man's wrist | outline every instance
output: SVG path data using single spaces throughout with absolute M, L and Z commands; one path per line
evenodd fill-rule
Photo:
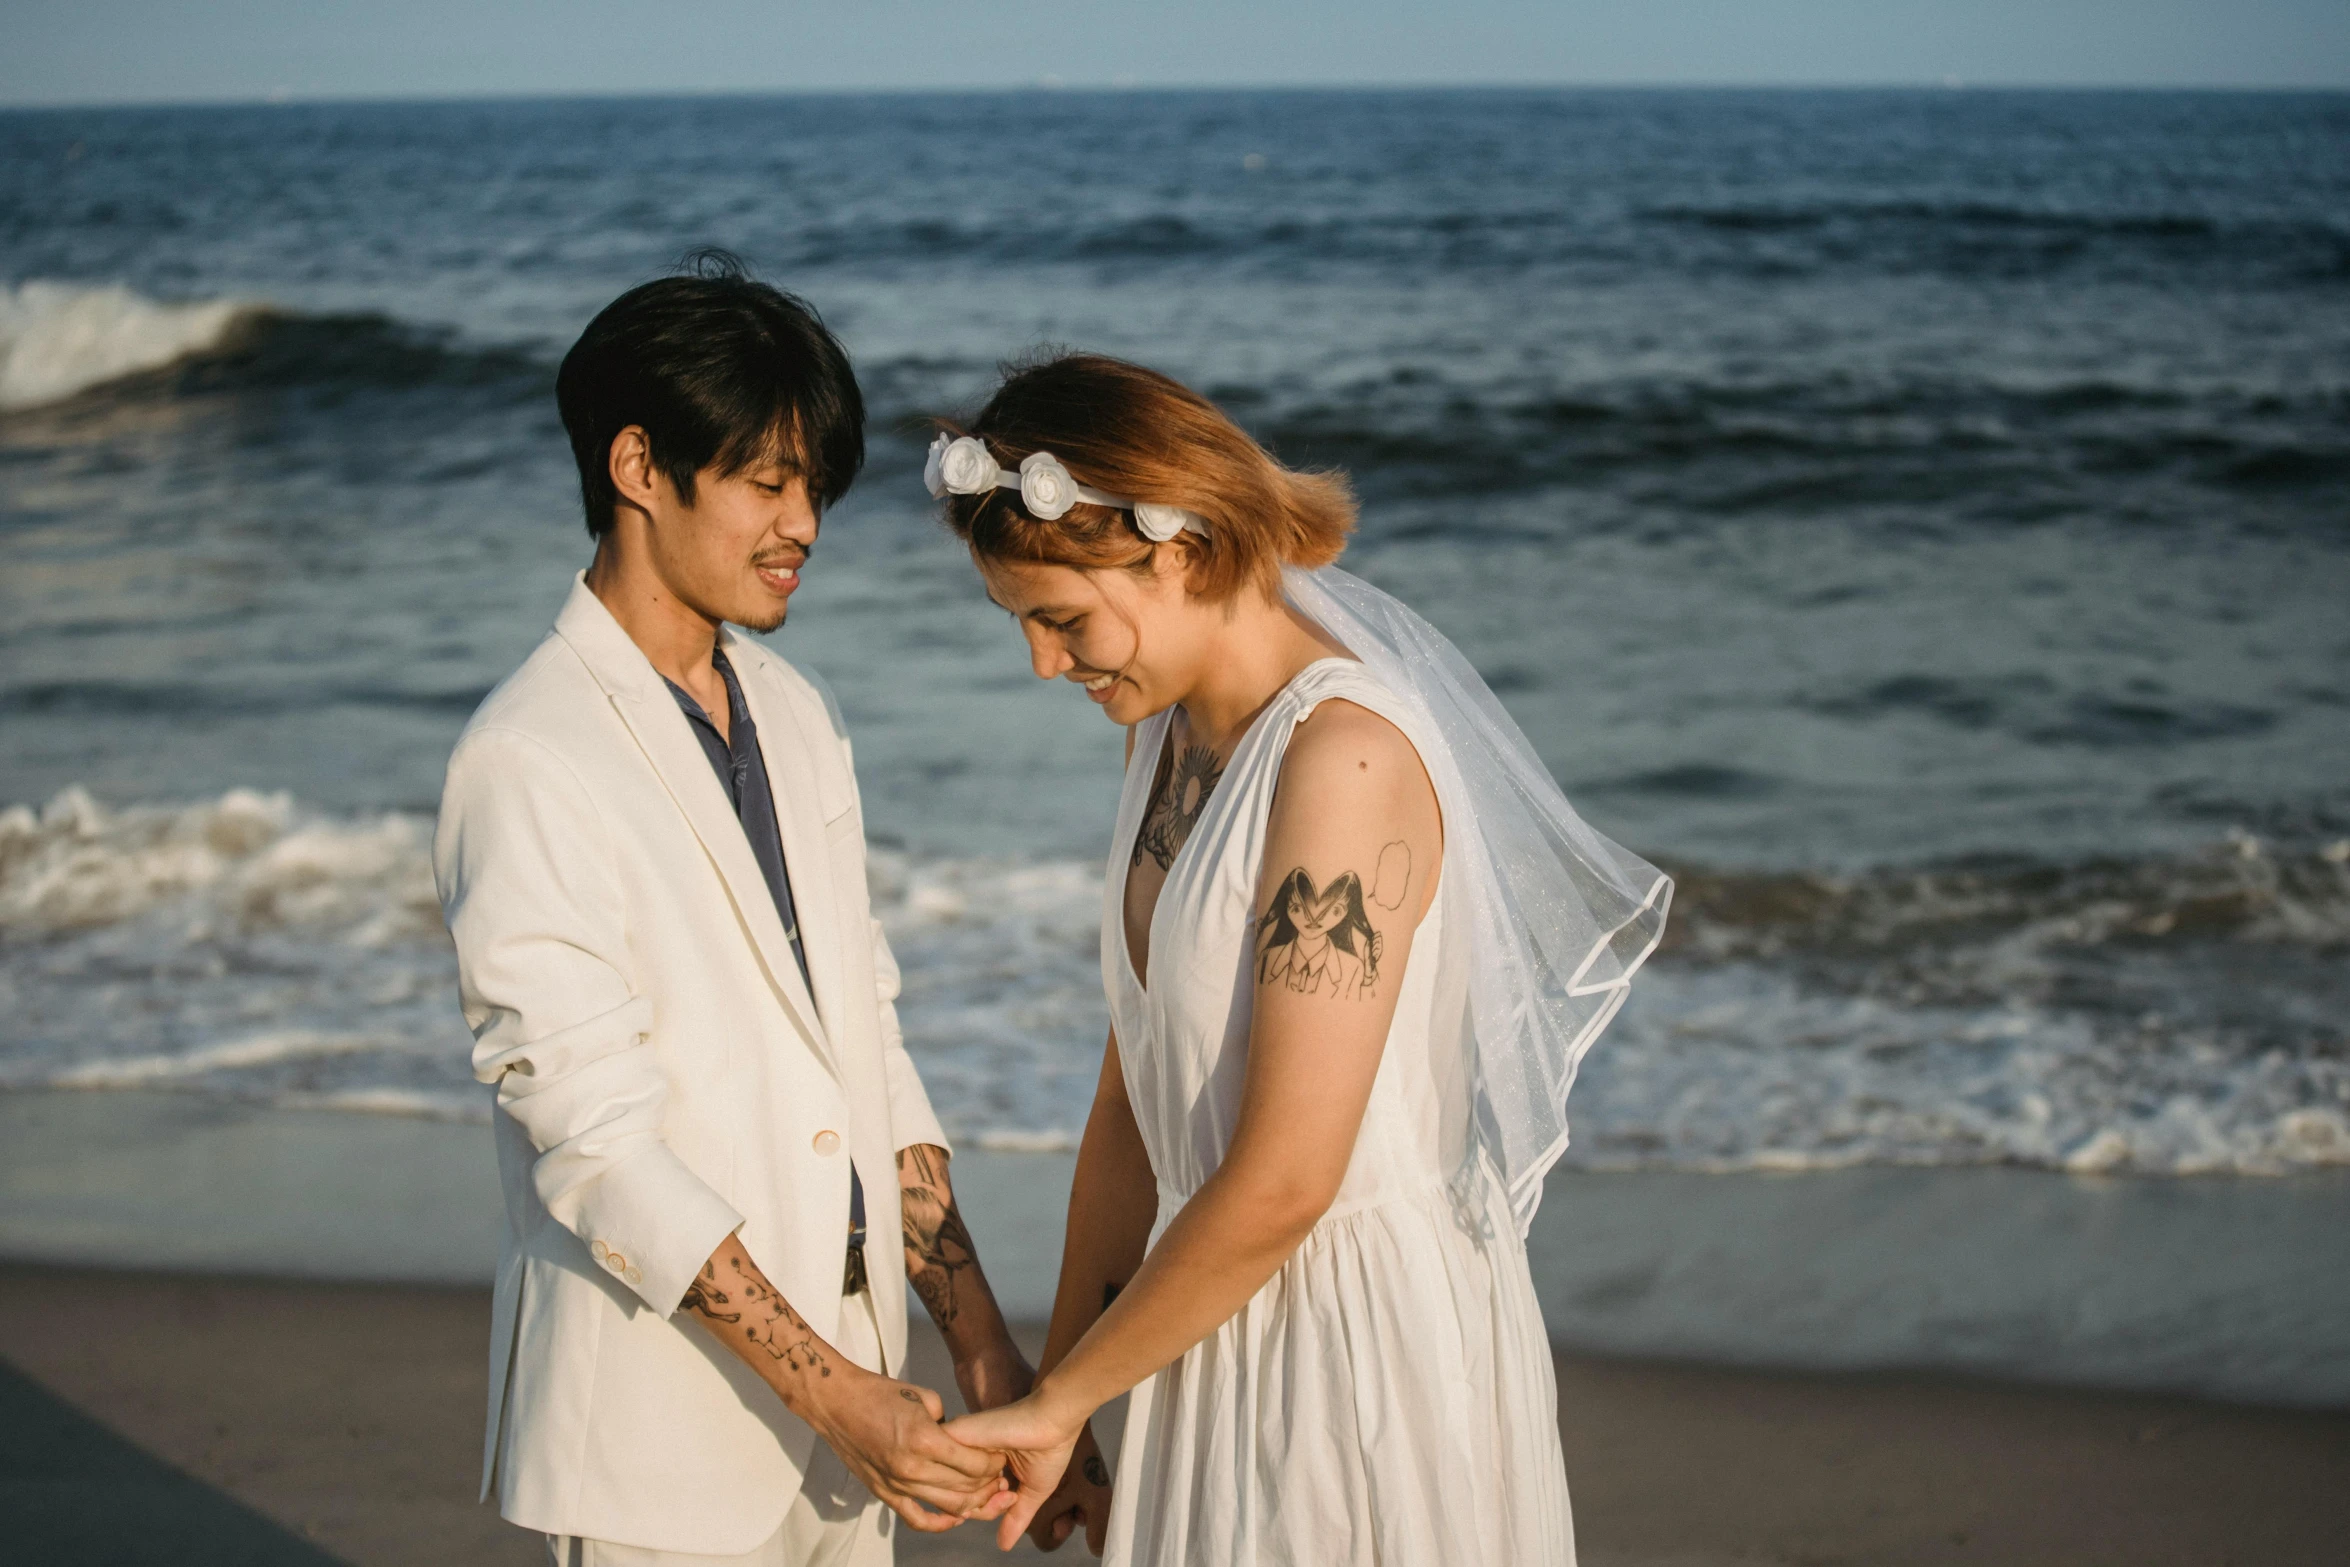
M 840 1402 L 856 1395 L 860 1380 L 873 1375 L 841 1358 L 835 1364 L 830 1356 L 824 1363 L 793 1368 L 779 1362 L 765 1370 L 765 1379 L 791 1413 L 812 1425 L 824 1425 Z

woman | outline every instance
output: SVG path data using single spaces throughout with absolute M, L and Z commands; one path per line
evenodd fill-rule
M 1669 882 L 1582 825 L 1477 676 L 1442 638 L 1393 600 L 1333 569 L 1354 519 L 1342 481 L 1284 470 L 1211 404 L 1164 376 L 1108 358 L 1069 355 L 1013 372 L 967 431 L 949 427 L 932 450 L 928 479 L 996 601 L 1020 623 L 1038 676 L 1074 681 L 1128 734 L 1128 768 L 1105 891 L 1102 963 L 1113 1025 L 1078 1164 L 1054 1320 L 1035 1390 L 1020 1402 L 955 1422 L 958 1440 L 1009 1452 L 1021 1495 L 999 1528 L 1008 1549 L 1069 1469 L 1101 1474 L 1086 1422 L 1102 1403 L 1132 1388 L 1105 1555 L 1136 1564 L 1570 1563 L 1574 1552 L 1548 1344 L 1527 1271 L 1522 1228 L 1564 1138 L 1563 1100 L 1576 1063 L 1661 931 Z

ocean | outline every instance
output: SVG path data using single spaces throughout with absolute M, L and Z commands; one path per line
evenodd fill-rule
M 1574 1090 L 1570 1168 L 1691 1173 L 1981 1164 L 2161 1177 L 2286 1175 L 2350 1162 L 2350 96 L 2271 94 L 1626 91 L 1042 93 L 43 111 L 0 113 L 0 1088 L 165 1089 L 253 1104 L 484 1120 L 425 852 L 446 752 L 473 706 L 539 639 L 588 552 L 550 387 L 560 352 L 604 300 L 711 243 L 816 302 L 853 350 L 874 414 L 868 471 L 831 517 L 778 649 L 831 683 L 856 736 L 879 907 L 906 968 L 905 1027 L 951 1133 L 983 1149 L 1066 1150 L 1083 1121 L 1105 1022 L 1093 945 L 1121 739 L 1073 690 L 1041 686 L 919 485 L 924 414 L 975 406 L 1002 360 L 1058 343 L 1137 357 L 1199 386 L 1292 464 L 1346 468 L 1364 503 L 1348 566 L 1416 605 L 1476 661 L 1587 817 L 1680 878 L 1673 934 Z

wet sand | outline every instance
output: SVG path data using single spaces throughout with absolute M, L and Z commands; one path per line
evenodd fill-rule
M 2350 1414 L 2280 1411 L 2150 1396 L 2055 1390 L 1923 1375 L 1781 1373 L 1562 1355 L 1562 1423 L 1585 1563 L 1593 1567 L 1706 1567 L 1732 1563 L 1987 1563 L 2003 1567 L 2335 1563 L 2350 1532 Z M 48 1563 L 351 1563 L 366 1567 L 534 1563 L 537 1543 L 473 1501 L 485 1371 L 486 1294 L 466 1288 L 246 1281 L 0 1265 L 0 1503 L 14 1560 Z M 900 1545 L 907 1563 L 989 1561 L 986 1537 L 970 1530 Z M 918 1330 L 917 1377 L 943 1379 L 934 1340 Z

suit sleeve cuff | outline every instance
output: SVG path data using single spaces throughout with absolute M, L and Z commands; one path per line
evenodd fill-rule
M 649 1307 L 665 1315 L 674 1313 L 697 1274 L 720 1244 L 744 1223 L 743 1217 L 664 1145 L 656 1145 L 626 1160 L 592 1183 L 582 1196 L 576 1228 L 596 1265 L 639 1295 Z

